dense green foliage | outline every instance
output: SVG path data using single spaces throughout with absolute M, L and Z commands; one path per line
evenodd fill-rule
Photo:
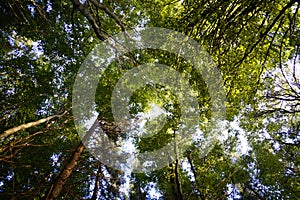
M 295 0 L 232 0 L 228 1 L 214 0 L 164 0 L 120 1 L 102 0 L 21 0 L 0 1 L 0 52 L 2 56 L 0 63 L 1 100 L 0 107 L 0 199 L 196 199 L 300 199 L 300 63 L 299 56 L 300 44 L 300 30 L 299 1 Z M 142 27 L 163 27 L 183 33 L 195 40 L 207 50 L 221 73 L 226 94 L 226 118 L 219 130 L 223 136 L 207 154 L 202 155 L 202 142 L 195 140 L 182 157 L 178 158 L 164 168 L 148 173 L 127 173 L 107 166 L 96 159 L 83 146 L 76 130 L 72 113 L 72 91 L 77 72 L 85 58 L 95 45 L 120 32 Z M 145 63 L 158 63 L 167 65 L 183 74 L 197 94 L 198 107 L 203 110 L 199 119 L 203 123 L 211 120 L 211 99 L 205 82 L 199 73 L 182 58 L 161 50 L 148 49 L 130 52 L 111 64 L 99 81 L 95 99 L 100 121 L 105 134 L 116 143 L 119 137 L 126 138 L 128 134 L 119 132 L 114 123 L 111 108 L 111 94 L 120 77 L 128 70 Z M 180 113 L 180 104 L 175 95 L 162 85 L 148 85 L 136 91 L 131 98 L 130 111 L 133 116 L 150 110 L 152 102 L 160 105 L 164 110 L 173 114 L 164 126 L 153 138 L 137 138 L 139 151 L 143 152 L 157 149 L 163 146 L 173 138 L 179 125 Z M 160 127 L 159 120 L 148 122 L 147 127 Z M 204 134 L 210 134 L 204 123 Z

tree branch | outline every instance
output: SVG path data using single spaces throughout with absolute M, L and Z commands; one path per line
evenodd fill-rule
M 258 199 L 263 200 L 265 200 L 265 198 L 254 189 L 250 186 L 248 185 L 246 185 L 246 189 L 247 188 L 253 192 L 258 198 Z
M 123 32 L 126 32 L 126 29 L 122 22 L 121 22 L 117 16 L 106 7 L 102 4 L 99 2 L 95 0 L 88 0 L 98 8 L 102 10 L 107 14 L 112 17 L 121 28 Z
M 24 124 L 14 127 L 5 131 L 0 135 L 0 139 L 2 139 L 12 134 L 13 134 L 18 131 L 23 130 L 28 128 L 33 127 L 40 124 L 44 123 L 54 118 L 61 117 L 67 113 L 67 111 L 66 111 L 63 113 L 58 115 L 54 115 L 38 120 L 37 121 Z
M 76 8 L 87 18 L 91 25 L 94 30 L 94 31 L 96 35 L 100 40 L 105 41 L 107 38 L 107 36 L 103 35 L 103 34 L 100 28 L 93 17 L 82 5 L 79 1 L 80 0 L 71 0 L 73 3 L 75 8 Z
M 284 14 L 286 10 L 290 8 L 293 4 L 297 2 L 299 0 L 293 0 L 289 2 L 280 12 L 273 21 L 269 27 L 267 27 L 267 28 L 261 35 L 254 45 L 251 47 L 249 51 L 246 51 L 242 59 L 238 61 L 235 65 L 236 67 L 239 64 L 241 64 L 255 48 L 265 37 L 274 26 L 280 18 Z

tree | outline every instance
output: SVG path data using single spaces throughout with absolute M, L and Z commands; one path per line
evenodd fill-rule
M 0 3 L 1 27 L 1 42 L 0 51 L 3 55 L 0 65 L 1 80 L 0 157 L 1 172 L 0 185 L 0 197 L 4 199 L 52 199 L 56 198 L 73 199 L 89 198 L 94 199 L 153 199 L 155 195 L 162 199 L 294 199 L 300 198 L 299 171 L 299 68 L 299 1 L 295 0 L 273 1 L 245 0 L 219 1 L 202 0 L 198 1 L 187 0 L 181 1 L 128 1 L 66 0 L 9 1 Z M 182 157 L 178 157 L 166 167 L 152 172 L 127 174 L 97 161 L 89 151 L 85 150 L 74 125 L 71 99 L 75 77 L 80 65 L 96 43 L 100 42 L 121 31 L 126 32 L 134 27 L 166 27 L 185 34 L 194 39 L 208 51 L 223 76 L 226 93 L 226 126 L 220 129 L 225 140 L 218 142 L 206 156 L 201 154 L 201 140 L 195 140 Z M 98 117 L 97 119 L 108 138 L 117 144 L 119 138 L 129 137 L 130 133 L 122 132 L 114 122 L 111 109 L 111 94 L 118 81 L 127 71 L 145 63 L 156 63 L 165 64 L 184 75 L 197 93 L 197 102 L 200 108 L 205 108 L 199 120 L 211 120 L 211 102 L 206 83 L 193 67 L 182 58 L 162 50 L 146 49 L 129 53 L 109 66 L 99 81 L 96 96 Z M 179 99 L 163 86 L 156 84 L 143 87 L 136 91 L 130 99 L 131 115 L 135 116 L 152 108 L 151 103 L 161 104 L 163 109 L 173 114 L 154 138 L 135 138 L 140 152 L 156 150 L 174 138 L 179 125 L 180 113 Z M 239 135 L 245 133 L 250 150 L 242 155 L 236 153 L 240 144 Z M 147 127 L 160 127 L 160 120 L 148 122 Z M 209 134 L 211 130 L 205 128 L 202 134 Z M 238 128 L 233 123 L 239 122 Z

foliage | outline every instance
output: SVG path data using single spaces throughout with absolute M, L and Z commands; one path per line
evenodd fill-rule
M 299 2 L 295 0 L 268 1 L 254 0 L 250 1 L 242 0 L 219 1 L 205 0 L 121 1 L 73 0 L 37 0 L 13 1 L 0 2 L 1 29 L 0 60 L 1 93 L 0 120 L 0 199 L 50 199 L 52 187 L 61 180 L 63 171 L 68 170 L 68 175 L 58 193 L 59 199 L 193 199 L 300 199 L 300 144 L 299 125 L 300 78 L 299 49 L 300 45 Z M 183 157 L 179 157 L 162 169 L 147 173 L 130 173 L 114 169 L 99 162 L 86 150 L 80 152 L 79 160 L 70 159 L 81 143 L 73 121 L 71 102 L 72 90 L 76 74 L 81 64 L 94 45 L 121 31 L 152 26 L 168 28 L 185 34 L 195 40 L 207 50 L 222 74 L 227 97 L 225 127 L 220 128 L 223 139 L 215 145 L 209 153 L 202 155 L 201 141 L 195 139 Z M 120 77 L 127 71 L 145 63 L 158 63 L 167 65 L 181 73 L 197 93 L 198 106 L 202 111 L 199 122 L 211 121 L 211 99 L 205 82 L 192 65 L 182 58 L 161 50 L 147 49 L 128 53 L 108 67 L 99 81 L 95 98 L 99 115 L 98 119 L 109 138 L 116 142 L 120 137 L 125 138 L 131 134 L 116 131 L 111 109 L 111 94 Z M 140 113 L 150 111 L 152 102 L 157 104 L 172 115 L 156 135 L 149 138 L 135 138 L 140 152 L 156 150 L 170 141 L 176 133 L 180 116 L 180 107 L 178 98 L 163 85 L 146 85 L 135 92 L 130 99 L 131 115 L 137 117 Z M 8 130 L 33 122 L 41 122 L 8 135 L 3 134 Z M 146 124 L 149 130 L 156 130 L 161 127 L 159 118 Z M 242 143 L 241 138 L 247 141 L 248 151 L 242 153 L 238 150 Z M 76 163 L 72 169 L 65 168 L 72 162 Z M 203 134 L 208 134 L 212 130 L 204 129 Z

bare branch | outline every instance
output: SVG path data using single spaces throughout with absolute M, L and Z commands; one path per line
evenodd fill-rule
M 5 131 L 0 135 L 0 139 L 2 139 L 12 134 L 13 134 L 18 131 L 23 130 L 28 128 L 33 127 L 40 124 L 44 123 L 54 118 L 61 117 L 67 113 L 67 111 L 66 111 L 63 113 L 58 115 L 54 115 L 38 120 L 37 121 L 24 124 L 14 127 Z
M 101 40 L 104 41 L 107 39 L 107 35 L 106 37 L 102 32 L 102 31 L 91 14 L 87 11 L 79 1 L 80 0 L 71 0 L 73 3 L 75 7 L 76 8 L 87 18 L 95 32 L 96 36 Z
M 115 14 L 102 4 L 99 2 L 95 0 L 88 0 L 91 2 L 98 8 L 102 10 L 107 14 L 112 17 L 121 28 L 123 32 L 126 32 L 126 29 L 124 25 L 123 24 Z

